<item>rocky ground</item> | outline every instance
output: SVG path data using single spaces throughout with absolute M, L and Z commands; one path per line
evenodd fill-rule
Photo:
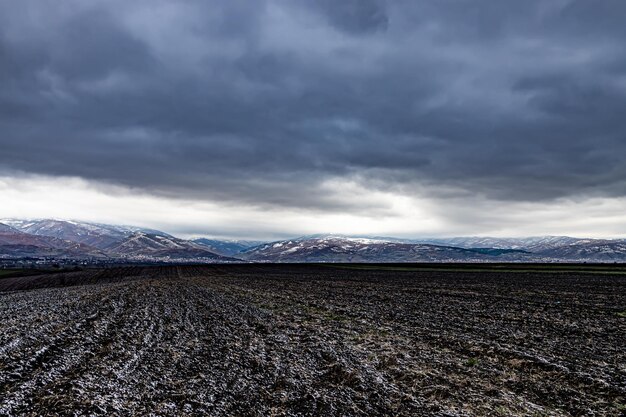
M 203 266 L 117 268 L 0 279 L 0 387 L 0 415 L 76 414 L 81 415 L 288 415 L 583 416 L 622 416 L 626 410 L 626 275 L 566 273 L 420 270 L 368 267 L 363 269 L 318 265 L 217 265 Z

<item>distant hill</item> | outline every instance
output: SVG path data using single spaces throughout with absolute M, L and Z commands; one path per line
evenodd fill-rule
M 97 257 L 101 258 L 106 257 L 106 254 L 94 247 L 81 243 L 49 236 L 40 236 L 23 232 L 5 224 L 0 223 L 0 256 L 7 257 L 32 257 L 30 256 L 45 257 L 53 256 L 60 257 L 71 257 L 86 258 Z
M 593 240 L 580 240 L 575 243 L 569 245 L 559 246 L 544 250 L 540 252 L 541 255 L 548 258 L 568 260 L 577 262 L 581 261 L 588 262 L 626 262 L 626 241 L 597 240 Z
M 133 233 L 140 231 L 162 236 L 171 236 L 166 233 L 150 229 L 146 229 L 129 226 L 117 226 L 93 223 L 51 219 L 26 220 L 12 219 L 6 219 L 1 221 L 23 232 L 39 236 L 47 236 L 86 244 L 101 249 L 105 249 L 114 244 L 120 242 Z
M 242 257 L 249 260 L 269 262 L 444 262 L 501 261 L 523 259 L 528 253 L 519 250 L 469 249 L 449 246 L 409 243 L 363 238 L 354 238 L 338 236 L 327 236 L 325 237 L 307 237 L 264 244 L 250 249 L 242 253 Z
M 428 243 L 466 248 L 479 248 L 516 249 L 534 252 L 538 252 L 575 243 L 584 239 L 562 236 L 541 236 L 539 237 L 513 238 L 479 237 L 460 237 L 433 239 L 415 240 L 410 242 L 419 243 Z
M 107 252 L 114 256 L 130 258 L 177 259 L 191 259 L 219 261 L 234 261 L 234 259 L 217 254 L 209 250 L 204 246 L 190 241 L 162 235 L 140 232 L 135 232 L 128 236 L 123 240 L 107 248 Z
M 229 256 L 238 256 L 241 252 L 264 243 L 260 241 L 232 240 L 220 240 L 204 238 L 199 238 L 192 241 L 196 243 L 205 246 L 209 250 L 218 254 Z
M 626 241 L 576 238 L 565 236 L 545 236 L 520 238 L 464 237 L 421 239 L 404 239 L 389 237 L 359 237 L 317 234 L 268 243 L 255 241 L 200 238 L 192 240 L 180 239 L 162 231 L 137 227 L 52 219 L 23 220 L 19 219 L 0 220 L 0 258 L 38 257 L 60 257 L 76 259 L 97 258 L 121 261 L 155 261 L 178 262 L 437 262 L 626 262 Z

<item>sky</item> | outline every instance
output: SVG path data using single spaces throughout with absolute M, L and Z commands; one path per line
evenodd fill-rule
M 0 0 L 0 217 L 61 218 L 154 227 L 183 237 L 200 236 L 269 239 L 319 233 L 413 237 L 485 235 L 498 236 L 563 235 L 598 237 L 626 237 L 626 29 L 626 2 L 621 0 L 585 1 L 398 0 L 288 1 L 61 0 L 53 2 Z

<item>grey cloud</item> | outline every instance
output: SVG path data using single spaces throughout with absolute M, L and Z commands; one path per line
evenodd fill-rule
M 138 188 L 155 194 L 347 211 L 350 203 L 325 198 L 319 184 L 336 177 L 357 176 L 373 187 L 410 191 L 415 186 L 428 185 L 432 190 L 453 188 L 495 199 L 530 201 L 581 195 L 626 195 L 626 118 L 626 54 L 623 49 L 626 33 L 620 20 L 626 6 L 621 0 L 592 5 L 583 1 L 542 2 L 364 1 L 298 3 L 282 1 L 244 2 L 66 2 L 61 6 L 38 2 L 0 2 L 0 169 L 51 175 L 69 175 Z
M 388 26 L 388 19 L 386 7 L 384 0 L 347 0 L 339 2 L 328 0 L 322 0 L 314 2 L 310 2 L 310 5 L 319 9 L 322 13 L 334 27 L 352 34 L 361 34 L 375 32 L 381 30 L 386 30 Z

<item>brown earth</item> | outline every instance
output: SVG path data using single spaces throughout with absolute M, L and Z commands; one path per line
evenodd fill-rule
M 626 275 L 490 271 L 407 270 L 369 266 L 364 269 L 319 265 L 218 265 L 214 266 L 130 267 L 0 279 L 0 348 L 0 415 L 291 415 L 584 416 L 621 416 L 626 409 Z

